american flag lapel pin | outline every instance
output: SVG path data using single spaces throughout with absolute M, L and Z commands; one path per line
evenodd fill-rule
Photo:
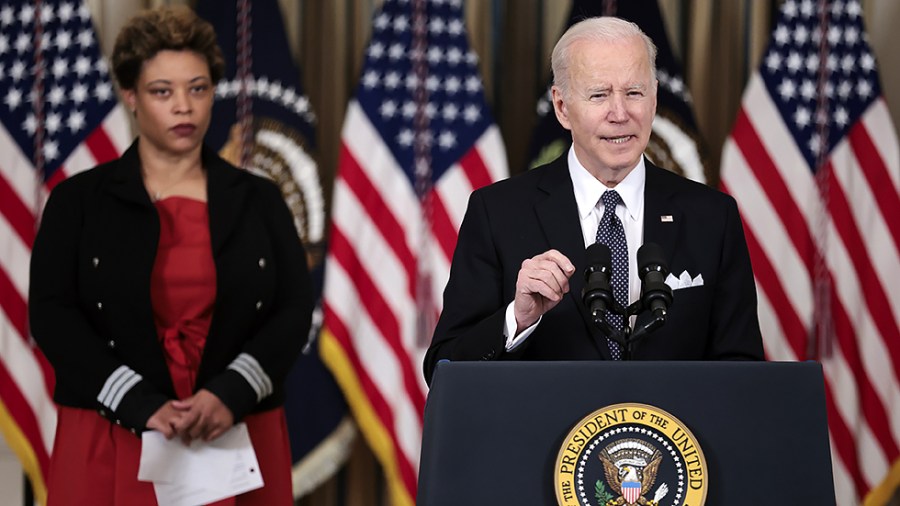
M 672 215 L 661 215 L 661 222 L 666 223 L 671 223 L 674 221 Z

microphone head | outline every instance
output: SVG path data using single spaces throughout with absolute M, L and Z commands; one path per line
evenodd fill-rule
M 587 262 L 584 272 L 585 284 L 582 290 L 582 301 L 586 308 L 596 317 L 597 314 L 605 314 L 608 308 L 614 308 L 615 303 L 609 282 L 611 274 L 611 252 L 607 244 L 595 243 L 587 247 L 585 254 Z
M 601 243 L 597 242 L 588 246 L 586 250 L 586 259 L 588 267 L 597 265 L 606 266 L 610 266 L 612 262 L 611 256 L 611 252 L 608 246 Z
M 655 243 L 645 243 L 638 249 L 637 256 L 637 261 L 639 272 L 644 273 L 649 269 L 660 270 L 664 275 L 668 274 L 668 269 L 664 253 L 660 246 Z

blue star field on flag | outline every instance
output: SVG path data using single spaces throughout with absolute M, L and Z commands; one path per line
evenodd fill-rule
M 820 17 L 816 2 L 809 0 L 789 0 L 784 3 L 769 47 L 764 56 L 760 71 L 766 85 L 810 167 L 815 170 L 820 149 L 827 153 L 845 136 L 861 115 L 881 94 L 880 86 L 874 58 L 862 25 L 862 7 L 857 0 L 832 2 L 825 12 L 827 24 L 820 25 Z M 820 46 L 823 30 L 828 48 L 825 67 L 827 75 L 820 79 Z M 822 145 L 824 133 L 826 144 Z
M 39 20 L 34 3 L 28 2 L 0 3 L 0 115 L 0 119 L 25 154 L 34 161 L 38 154 L 43 158 L 44 180 L 48 180 L 72 152 L 111 111 L 118 103 L 106 63 L 100 52 L 92 24 L 90 10 L 81 2 L 43 1 L 41 7 Z M 41 153 L 35 153 L 35 136 L 42 124 Z M 42 78 L 36 87 L 37 65 L 42 69 Z M 38 114 L 35 110 L 36 100 L 44 108 Z M 40 38 L 36 38 L 37 28 L 41 30 Z
M 382 12 L 375 19 L 372 40 L 368 48 L 357 99 L 410 179 L 415 181 L 414 162 L 414 149 L 417 138 L 427 146 L 431 162 L 431 178 L 435 181 L 466 152 L 493 122 L 486 105 L 482 81 L 479 76 L 477 55 L 470 50 L 463 22 L 461 0 L 433 0 L 426 3 L 425 50 L 415 48 L 414 28 L 408 0 L 386 3 Z M 417 61 L 428 67 L 423 96 L 415 96 L 420 80 L 415 67 Z M 418 101 L 422 103 L 427 124 L 417 125 L 415 121 Z

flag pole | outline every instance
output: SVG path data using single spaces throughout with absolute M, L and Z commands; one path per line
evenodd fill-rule
M 22 475 L 23 477 L 23 506 L 34 506 L 35 504 L 34 495 L 30 480 L 27 474 L 23 471 Z

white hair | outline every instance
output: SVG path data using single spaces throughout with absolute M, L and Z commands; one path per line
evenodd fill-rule
M 657 48 L 650 38 L 634 23 L 617 17 L 605 16 L 588 18 L 573 25 L 564 33 L 555 46 L 551 56 L 551 64 L 553 75 L 553 84 L 559 88 L 564 97 L 569 95 L 569 68 L 571 64 L 572 53 L 571 48 L 576 42 L 586 40 L 604 42 L 615 42 L 624 40 L 634 37 L 640 37 L 645 44 L 651 71 L 651 76 L 656 80 L 656 62 Z

